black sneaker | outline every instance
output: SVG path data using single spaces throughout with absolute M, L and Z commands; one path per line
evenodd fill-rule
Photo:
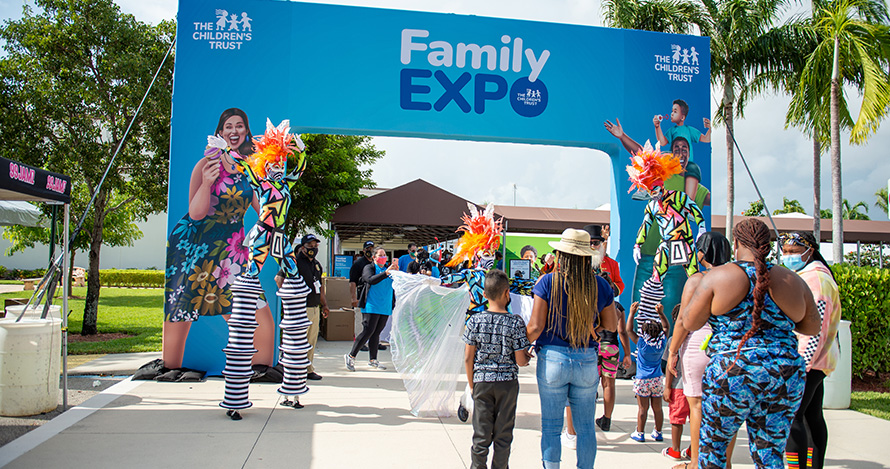
M 367 345 L 363 345 L 360 350 L 364 352 L 370 351 L 369 350 L 369 349 Z
M 314 372 L 309 372 L 307 375 L 307 379 L 312 380 L 322 380 L 322 376 Z
M 610 431 L 611 425 L 611 419 L 604 416 L 595 420 L 596 425 L 603 431 L 605 432 Z
M 388 349 L 387 345 L 380 344 L 378 347 L 379 352 L 380 351 L 384 351 Z

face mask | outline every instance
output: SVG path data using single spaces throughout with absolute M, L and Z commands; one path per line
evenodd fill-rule
M 410 251 L 409 253 L 410 257 L 415 258 L 416 256 L 416 252 L 414 251 Z
M 478 264 L 480 268 L 487 270 L 491 269 L 494 265 L 495 258 L 492 256 L 480 256 Z
M 376 264 L 382 267 L 383 266 L 387 263 L 388 257 L 386 256 L 382 256 L 378 258 L 375 260 Z
M 308 258 L 313 258 L 315 257 L 317 253 L 317 249 L 313 248 L 307 248 L 305 252 Z
M 364 256 L 370 259 L 372 256 L 372 252 L 370 250 L 366 250 L 365 252 L 364 250 Z
M 804 268 L 808 264 L 802 260 L 802 254 L 798 254 L 786 255 L 782 254 L 782 264 L 786 267 L 794 271 L 798 271 Z

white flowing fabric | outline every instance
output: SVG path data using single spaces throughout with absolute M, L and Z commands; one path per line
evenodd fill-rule
M 442 287 L 439 279 L 422 275 L 413 275 L 394 271 L 391 275 L 396 298 L 391 339 L 392 360 L 404 383 L 409 396 L 412 414 L 420 417 L 431 416 L 450 417 L 456 409 L 454 398 L 458 377 L 465 372 L 463 367 L 464 345 L 462 338 L 467 310 L 470 303 L 469 290 L 467 285 L 457 289 Z

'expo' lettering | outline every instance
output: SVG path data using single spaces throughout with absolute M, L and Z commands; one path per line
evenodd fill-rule
M 438 112 L 443 111 L 449 103 L 454 102 L 462 112 L 467 113 L 474 109 L 477 114 L 484 114 L 486 101 L 494 101 L 502 99 L 507 95 L 508 87 L 507 81 L 501 76 L 489 74 L 476 74 L 473 89 L 474 94 L 472 107 L 467 99 L 462 93 L 463 88 L 475 77 L 468 72 L 463 72 L 453 83 L 443 71 L 438 70 L 433 74 L 430 70 L 416 69 L 402 69 L 400 80 L 400 104 L 402 109 L 427 111 L 433 109 Z M 429 85 L 416 83 L 415 79 L 434 77 L 441 86 L 443 91 L 434 104 L 416 99 L 414 95 L 424 95 L 431 94 L 432 89 Z M 489 88 L 489 84 L 495 85 L 493 90 Z
M 548 98 L 546 86 L 538 78 L 551 54 L 545 49 L 538 55 L 530 48 L 523 50 L 523 39 L 503 35 L 500 40 L 504 46 L 498 51 L 494 46 L 462 43 L 452 44 L 445 41 L 415 41 L 415 39 L 429 37 L 429 31 L 418 29 L 403 29 L 401 36 L 400 60 L 403 65 L 411 65 L 413 52 L 429 51 L 426 55 L 426 64 L 438 68 L 480 69 L 521 72 L 526 62 L 530 70 L 528 77 L 518 78 L 510 87 L 504 77 L 492 74 L 463 72 L 453 80 L 442 70 L 433 71 L 420 68 L 405 68 L 400 71 L 400 108 L 407 110 L 430 111 L 442 112 L 452 102 L 464 113 L 470 113 L 472 109 L 478 114 L 484 114 L 487 101 L 497 101 L 509 96 L 508 101 L 516 113 L 525 117 L 536 117 L 546 109 Z M 420 99 L 420 95 L 432 94 L 432 81 L 426 80 L 434 77 L 441 90 L 441 95 L 433 102 Z M 473 80 L 472 89 L 466 86 Z

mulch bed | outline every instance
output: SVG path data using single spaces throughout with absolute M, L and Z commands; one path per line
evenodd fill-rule
M 853 376 L 852 381 L 852 391 L 866 391 L 886 393 L 890 393 L 890 373 L 884 373 L 866 372 L 861 378 Z
M 116 339 L 134 337 L 134 334 L 120 333 L 99 333 L 99 334 L 88 336 L 84 336 L 80 334 L 68 334 L 68 342 L 102 342 Z

